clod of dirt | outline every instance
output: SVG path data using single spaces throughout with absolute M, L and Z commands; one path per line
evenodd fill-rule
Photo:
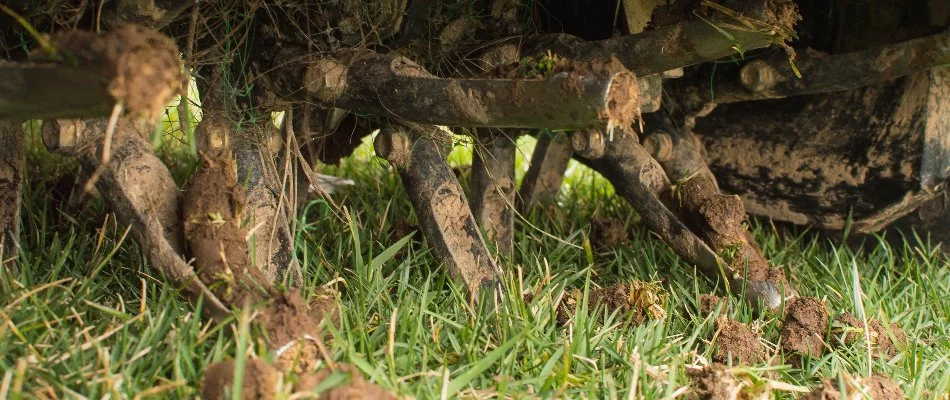
M 267 341 L 271 346 L 279 349 L 278 363 L 283 370 L 305 371 L 311 370 L 317 361 L 322 358 L 316 341 L 324 339 L 319 328 L 321 320 L 315 318 L 311 310 L 297 292 L 272 293 L 271 303 L 259 311 L 258 321 L 263 325 L 267 335 Z
M 75 30 L 67 32 L 53 39 L 54 46 L 62 55 L 66 61 L 74 63 L 80 67 L 93 70 L 110 81 L 108 91 L 132 116 L 150 118 L 160 115 L 166 105 L 179 91 L 182 81 L 181 75 L 180 54 L 173 40 L 157 32 L 137 25 L 123 25 L 110 32 L 103 34 Z
M 731 359 L 733 363 L 752 363 L 761 361 L 766 358 L 766 350 L 762 343 L 760 335 L 752 330 L 749 326 L 740 322 L 730 320 L 723 316 L 716 321 L 716 328 L 719 333 L 716 342 L 716 351 L 713 358 L 715 362 L 728 363 Z
M 283 378 L 278 370 L 259 359 L 247 359 L 244 365 L 240 399 L 274 399 L 277 393 L 278 383 Z M 226 360 L 208 366 L 205 371 L 201 386 L 202 398 L 206 400 L 219 400 L 232 399 L 231 392 L 233 388 L 235 372 L 235 360 Z
M 890 332 L 894 335 L 893 341 L 887 329 L 879 320 L 873 318 L 868 321 L 869 329 L 866 335 L 870 338 L 871 346 L 875 351 L 888 357 L 891 357 L 897 353 L 898 347 L 906 343 L 906 335 L 902 329 L 896 324 L 890 324 Z M 864 340 L 865 336 L 864 328 L 865 328 L 864 322 L 858 319 L 849 313 L 845 312 L 836 318 L 832 326 L 832 332 L 840 341 L 844 345 L 849 346 Z
M 233 308 L 255 305 L 266 303 L 258 312 L 257 322 L 263 325 L 269 345 L 278 348 L 290 345 L 293 351 L 287 351 L 283 361 L 288 369 L 308 368 L 319 359 L 313 340 L 322 340 L 319 328 L 321 315 L 314 313 L 296 292 L 283 292 L 274 287 L 251 262 L 246 248 L 245 229 L 241 226 L 244 203 L 243 191 L 237 183 L 236 172 L 232 161 L 221 152 L 217 158 L 209 158 L 186 185 L 182 205 L 185 222 L 185 235 L 195 262 L 199 279 L 210 287 L 217 297 Z
M 615 249 L 629 242 L 629 236 L 622 221 L 610 218 L 594 218 L 591 222 L 590 241 L 593 247 L 607 249 Z
M 347 364 L 337 365 L 338 370 L 334 372 L 327 368 L 322 369 L 314 373 L 301 376 L 294 388 L 296 393 L 300 394 L 314 391 L 325 381 L 336 374 L 343 374 L 347 376 L 341 384 L 328 388 L 324 388 L 319 394 L 319 399 L 329 400 L 346 399 L 395 399 L 396 397 L 377 385 L 365 381 L 362 376 L 356 368 Z
M 796 355 L 813 356 L 819 356 L 823 353 L 824 345 L 824 336 L 828 327 L 828 313 L 821 301 L 812 297 L 800 297 L 789 301 L 786 306 L 785 317 L 781 330 L 782 347 L 785 351 Z
M 309 302 L 310 314 L 315 321 L 324 321 L 324 326 L 331 325 L 329 326 L 339 327 L 340 318 L 339 311 L 339 294 L 336 290 L 324 288 L 316 291 L 311 298 Z
M 716 311 L 720 304 L 724 304 L 723 308 L 720 312 L 720 314 L 725 314 L 728 312 L 729 306 L 728 300 L 718 296 L 710 294 L 701 294 L 699 298 L 699 308 L 700 316 L 706 316 L 712 314 Z
M 864 378 L 859 381 L 851 377 L 845 377 L 843 381 L 846 393 L 841 393 L 840 389 L 841 385 L 838 379 L 832 378 L 826 380 L 819 386 L 801 398 L 803 400 L 832 400 L 851 399 L 853 395 L 860 393 L 864 394 L 863 398 L 867 398 L 877 400 L 891 400 L 906 399 L 905 394 L 899 385 L 887 376 L 877 374 Z
M 665 304 L 667 296 L 658 284 L 648 282 L 634 281 L 591 290 L 588 294 L 588 310 L 593 311 L 599 306 L 604 305 L 608 314 L 616 310 L 623 316 L 628 316 L 633 324 L 639 324 L 648 319 L 661 319 L 666 317 Z M 583 298 L 583 293 L 579 290 L 575 290 L 571 293 L 567 294 L 558 307 L 558 323 L 562 325 L 566 324 Z
M 242 226 L 242 214 L 245 202 L 243 190 L 238 185 L 233 161 L 227 157 L 207 158 L 204 164 L 185 186 L 182 201 L 185 235 L 191 255 L 195 259 L 196 269 L 200 280 L 209 286 L 220 299 L 233 306 L 242 307 L 248 304 L 255 304 L 265 299 L 270 285 L 259 270 L 254 267 L 246 251 L 245 232 Z
M 742 388 L 738 379 L 728 370 L 727 366 L 720 364 L 715 364 L 699 369 L 688 369 L 687 373 L 693 383 L 690 389 L 694 398 L 712 400 L 734 400 L 738 398 Z

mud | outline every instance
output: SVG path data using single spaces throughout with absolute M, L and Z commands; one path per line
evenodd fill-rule
M 608 90 L 605 109 L 600 110 L 600 117 L 607 122 L 607 133 L 615 127 L 619 128 L 625 132 L 632 132 L 633 124 L 641 119 L 640 104 L 640 83 L 635 75 L 628 69 L 616 57 L 612 56 L 608 62 L 599 61 L 587 62 L 563 62 L 556 68 L 557 72 L 568 71 L 567 89 L 580 94 L 583 88 L 582 79 L 586 76 L 593 74 L 609 76 L 613 77 Z
M 590 241 L 592 246 L 596 248 L 610 250 L 618 248 L 629 243 L 629 233 L 625 228 L 623 222 L 617 219 L 609 218 L 593 218 L 590 224 Z
M 831 378 L 822 382 L 822 384 L 801 398 L 803 400 L 842 400 L 855 398 L 854 395 L 875 400 L 899 400 L 907 398 L 899 385 L 887 376 L 877 374 L 864 378 L 859 381 L 851 377 L 845 377 L 843 381 L 846 393 L 840 392 L 841 382 L 836 378 Z M 859 396 L 862 392 L 867 396 Z
M 218 158 L 208 158 L 186 185 L 182 203 L 182 210 L 185 221 L 185 232 L 191 254 L 194 258 L 199 279 L 207 285 L 217 297 L 233 308 L 256 306 L 266 302 L 265 306 L 259 310 L 257 322 L 263 325 L 267 341 L 273 349 L 307 337 L 320 338 L 319 325 L 323 314 L 315 315 L 297 292 L 281 292 L 256 268 L 252 265 L 245 242 L 246 231 L 242 225 L 244 202 L 243 191 L 238 184 L 233 162 L 222 153 Z M 297 364 L 310 365 L 316 361 L 314 346 L 310 341 L 304 341 L 303 346 L 296 346 L 292 358 Z
M 828 327 L 828 313 L 823 303 L 818 299 L 810 297 L 801 297 L 790 300 L 786 305 L 785 318 L 781 330 L 781 346 L 784 351 L 791 354 L 793 363 L 796 362 L 798 355 L 816 357 L 824 354 L 824 337 Z
M 867 334 L 870 339 L 872 351 L 876 354 L 882 354 L 888 357 L 893 357 L 906 342 L 906 333 L 896 324 L 891 324 L 889 328 L 885 327 L 879 320 L 873 318 L 868 321 L 869 329 L 865 332 L 865 326 L 863 321 L 858 319 L 849 313 L 845 312 L 837 317 L 832 324 L 832 333 L 840 345 L 852 346 L 858 343 L 863 343 Z M 888 333 L 888 328 L 893 335 L 893 340 Z
M 200 279 L 208 285 L 219 299 L 233 306 L 238 307 L 259 303 L 267 297 L 270 284 L 252 264 L 247 252 L 245 237 L 246 233 L 242 225 L 243 208 L 245 203 L 243 189 L 238 185 L 233 161 L 225 157 L 206 159 L 204 164 L 191 178 L 185 186 L 182 201 L 182 211 L 185 223 L 184 230 L 191 256 L 195 259 L 196 271 Z
M 290 354 L 282 359 L 287 360 L 295 360 L 295 363 L 306 367 L 316 362 L 319 355 L 314 340 L 324 340 L 319 328 L 321 320 L 315 318 L 311 310 L 298 293 L 294 292 L 275 293 L 272 289 L 270 298 L 272 302 L 260 311 L 258 320 L 266 331 L 267 339 L 272 348 L 283 346 L 296 340 L 301 345 L 295 346 L 296 352 L 290 350 L 284 354 Z
M 629 320 L 632 324 L 637 325 L 649 320 L 661 319 L 666 317 L 666 311 L 665 306 L 667 295 L 659 284 L 650 282 L 634 281 L 629 283 L 623 283 L 596 289 L 591 289 L 588 294 L 588 311 L 592 313 L 599 307 L 603 306 L 608 315 L 617 310 L 620 320 Z M 557 318 L 559 324 L 566 325 L 583 299 L 583 293 L 579 290 L 566 294 L 559 306 Z
M 108 33 L 99 34 L 77 30 L 64 33 L 53 40 L 53 44 L 62 54 L 66 61 L 93 70 L 110 81 L 108 89 L 111 95 L 134 117 L 154 118 L 161 114 L 165 106 L 179 91 L 182 80 L 181 75 L 180 54 L 175 44 L 170 38 L 149 29 L 134 25 L 123 25 Z
M 277 395 L 278 383 L 282 378 L 281 374 L 278 370 L 259 359 L 249 359 L 245 361 L 242 383 L 241 399 L 273 399 Z M 201 397 L 206 400 L 229 400 L 233 398 L 231 392 L 234 382 L 235 360 L 227 360 L 207 366 L 201 385 Z
M 341 373 L 350 376 L 343 383 L 324 390 L 319 393 L 318 399 L 325 400 L 364 399 L 396 399 L 396 397 L 377 385 L 367 382 L 356 367 L 346 364 L 338 364 L 336 373 Z M 294 388 L 297 395 L 309 394 L 335 372 L 325 368 L 313 373 L 304 375 L 300 377 Z
M 340 327 L 340 294 L 336 290 L 324 288 L 319 288 L 313 295 L 309 301 L 309 313 L 314 320 L 318 321 L 322 321 L 324 327 L 331 326 L 338 328 Z
M 714 182 L 704 177 L 696 177 L 674 184 L 670 194 L 672 198 L 668 201 L 677 206 L 682 220 L 715 251 L 728 263 L 736 277 L 745 277 L 752 281 L 767 281 L 772 278 L 769 265 L 754 242 L 750 240 L 743 224 L 746 219 L 746 213 L 741 199 L 737 196 L 720 194 Z M 780 281 L 784 285 L 784 278 Z
M 915 76 L 858 89 L 834 93 L 800 96 L 784 99 L 719 105 L 706 117 L 697 119 L 695 129 L 709 153 L 707 159 L 723 191 L 741 195 L 749 213 L 799 224 L 807 224 L 828 229 L 843 229 L 850 213 L 855 221 L 861 221 L 900 201 L 906 193 L 919 189 L 919 176 L 926 120 L 927 77 Z
M 761 336 L 744 323 L 730 320 L 723 315 L 717 320 L 716 327 L 718 334 L 716 341 L 716 349 L 713 359 L 717 362 L 727 364 L 750 364 L 760 362 L 766 359 L 767 355 L 766 349 L 763 345 Z

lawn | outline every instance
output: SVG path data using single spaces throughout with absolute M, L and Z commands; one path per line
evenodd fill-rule
M 899 246 L 871 237 L 861 247 L 838 244 L 841 234 L 788 233 L 763 220 L 749 222 L 756 239 L 774 265 L 782 266 L 802 295 L 821 298 L 832 319 L 843 312 L 898 325 L 908 337 L 892 358 L 871 352 L 863 339 L 841 346 L 830 335 L 822 355 L 797 360 L 780 350 L 781 311 L 757 313 L 734 297 L 708 315 L 698 311 L 700 294 L 726 295 L 724 287 L 683 262 L 646 229 L 629 206 L 611 195 L 610 185 L 582 167 L 573 166 L 557 207 L 544 208 L 518 218 L 514 257 L 500 260 L 507 275 L 506 294 L 499 304 L 471 302 L 466 289 L 447 275 L 425 244 L 392 236 L 391 227 L 398 221 L 415 219 L 397 176 L 365 146 L 340 167 L 321 167 L 322 172 L 355 179 L 356 185 L 333 195 L 347 217 L 336 219 L 322 201 L 311 202 L 296 224 L 298 255 L 305 271 L 305 295 L 325 286 L 341 292 L 341 322 L 327 342 L 336 363 L 351 363 L 368 379 L 403 398 L 664 398 L 686 396 L 692 383 L 688 373 L 713 361 L 718 313 L 751 326 L 766 347 L 768 359 L 728 370 L 754 392 L 773 388 L 775 397 L 791 398 L 831 377 L 842 383 L 877 372 L 893 378 L 910 398 L 946 399 L 950 389 L 950 275 L 947 259 L 924 239 L 910 237 Z M 97 198 L 69 202 L 64 190 L 75 181 L 69 161 L 32 154 L 34 165 L 24 200 L 22 251 L 16 255 L 17 273 L 5 266 L 0 286 L 0 398 L 196 398 L 199 394 L 205 365 L 240 356 L 270 360 L 274 353 L 248 344 L 247 324 L 209 322 L 150 266 L 140 251 Z M 635 280 L 657 284 L 662 317 L 643 319 L 585 302 L 584 294 L 599 287 Z M 588 239 L 591 216 L 620 219 L 631 233 L 630 242 L 615 249 L 592 248 Z M 571 295 L 579 299 L 561 324 L 556 307 Z M 452 162 L 464 165 L 466 146 L 460 142 Z M 186 176 L 189 162 L 181 162 L 177 172 Z

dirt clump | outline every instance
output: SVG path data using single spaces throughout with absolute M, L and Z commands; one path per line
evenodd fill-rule
M 334 370 L 323 368 L 315 372 L 299 373 L 293 388 L 292 398 L 313 398 L 306 395 L 318 395 L 318 399 L 334 400 L 341 399 L 396 399 L 393 395 L 377 385 L 367 382 L 356 368 L 347 364 L 338 364 Z M 247 359 L 244 366 L 240 399 L 272 399 L 287 396 L 291 383 L 284 380 L 285 376 L 280 370 L 259 359 Z M 231 399 L 235 373 L 235 360 L 227 360 L 207 366 L 201 385 L 201 397 L 208 400 Z M 320 388 L 327 379 L 337 374 L 347 375 L 336 386 Z M 321 389 L 320 393 L 310 393 L 319 388 Z
M 251 306 L 259 307 L 256 322 L 262 325 L 268 345 L 273 348 L 292 346 L 293 351 L 286 352 L 285 363 L 295 366 L 309 367 L 319 359 L 313 340 L 322 340 L 319 327 L 323 313 L 314 313 L 297 292 L 281 291 L 267 280 L 259 269 L 253 266 L 247 251 L 245 238 L 246 232 L 243 226 L 244 193 L 237 181 L 233 161 L 222 152 L 215 157 L 205 159 L 205 163 L 192 177 L 186 185 L 182 203 L 182 211 L 185 222 L 185 234 L 191 254 L 194 258 L 199 279 L 207 285 L 215 295 L 233 309 Z
M 637 281 L 633 281 L 590 290 L 588 294 L 588 310 L 592 312 L 601 305 L 605 307 L 607 314 L 617 311 L 621 315 L 630 319 L 633 324 L 639 324 L 649 319 L 661 319 L 666 317 L 665 306 L 667 295 L 657 283 Z M 564 326 L 568 322 L 579 304 L 583 299 L 583 293 L 579 290 L 575 290 L 565 295 L 558 308 L 558 323 Z
M 896 324 L 891 324 L 889 328 L 890 335 L 887 328 L 878 320 L 873 318 L 868 320 L 869 331 L 865 332 L 865 325 L 863 321 L 858 319 L 849 313 L 845 312 L 835 318 L 832 327 L 832 332 L 842 345 L 849 346 L 853 345 L 864 340 L 866 333 L 871 342 L 871 346 L 875 353 L 891 357 L 897 353 L 899 346 L 906 344 L 906 335 L 902 329 Z
M 278 370 L 259 359 L 247 359 L 244 365 L 240 399 L 273 399 L 277 395 L 278 383 L 282 378 L 281 374 Z M 235 360 L 231 359 L 210 365 L 206 368 L 201 385 L 201 397 L 206 400 L 219 400 L 232 399 L 231 392 L 233 388 L 235 369 Z
M 863 393 L 865 398 L 877 400 L 897 400 L 906 398 L 905 394 L 899 385 L 890 378 L 881 374 L 877 374 L 858 380 L 849 376 L 843 378 L 844 387 L 847 393 L 840 392 L 841 386 L 839 380 L 835 378 L 826 379 L 823 383 L 801 398 L 803 400 L 834 400 L 851 399 L 853 394 Z
M 759 362 L 765 359 L 767 354 L 766 350 L 762 344 L 761 336 L 744 323 L 730 320 L 723 315 L 716 321 L 716 327 L 718 334 L 716 341 L 716 351 L 713 357 L 714 361 L 721 363 L 727 363 L 731 360 L 735 364 L 743 364 Z
M 123 106 L 128 113 L 135 117 L 153 118 L 161 114 L 166 104 L 179 92 L 182 81 L 181 75 L 180 54 L 174 42 L 168 37 L 150 29 L 135 25 L 123 25 L 110 32 L 103 34 L 76 30 L 63 33 L 53 40 L 54 46 L 64 59 L 81 67 L 95 71 L 109 81 L 108 92 Z
M 338 385 L 329 388 L 325 388 L 319 394 L 319 399 L 327 400 L 358 399 L 395 399 L 397 398 L 382 388 L 365 380 L 356 368 L 347 364 L 339 364 L 336 371 L 325 368 L 313 373 L 301 376 L 294 388 L 297 395 L 313 391 L 334 374 L 345 374 L 349 377 Z
M 742 201 L 738 196 L 720 194 L 714 182 L 704 177 L 697 176 L 674 184 L 671 190 L 672 202 L 677 207 L 683 221 L 689 226 L 715 250 L 731 268 L 737 278 L 744 276 L 751 281 L 768 281 L 779 277 L 784 283 L 784 276 L 773 276 L 767 261 L 753 241 L 749 239 L 746 231 L 742 224 L 746 219 L 746 212 Z
M 310 314 L 312 318 L 318 321 L 324 321 L 325 326 L 329 325 L 336 327 L 340 327 L 340 320 L 339 299 L 340 295 L 338 291 L 328 288 L 320 288 L 314 293 L 309 301 Z
M 700 316 L 707 316 L 716 312 L 720 304 L 723 304 L 723 309 L 721 310 L 721 314 L 726 314 L 729 310 L 729 304 L 727 299 L 711 294 L 701 294 L 699 298 L 699 308 Z
M 609 218 L 593 218 L 590 224 L 590 241 L 593 247 L 603 249 L 613 249 L 621 247 L 629 242 L 629 235 L 624 226 L 623 222 L 617 219 Z
M 690 378 L 693 384 L 690 388 L 692 397 L 696 399 L 717 400 L 734 400 L 738 398 L 742 388 L 738 379 L 729 371 L 727 366 L 718 363 L 698 369 L 687 369 L 687 374 Z
M 258 303 L 266 298 L 270 285 L 259 270 L 254 267 L 246 250 L 245 231 L 242 225 L 242 215 L 245 202 L 244 192 L 238 184 L 234 164 L 230 158 L 222 157 L 206 158 L 203 166 L 195 172 L 185 187 L 182 202 L 185 235 L 191 255 L 195 259 L 196 271 L 200 280 L 208 285 L 217 297 L 232 306 L 239 307 Z
M 789 301 L 786 306 L 785 317 L 781 330 L 781 337 L 782 347 L 785 351 L 794 355 L 813 356 L 819 356 L 823 353 L 824 345 L 824 337 L 828 327 L 828 313 L 823 304 L 819 299 L 811 297 L 800 297 Z

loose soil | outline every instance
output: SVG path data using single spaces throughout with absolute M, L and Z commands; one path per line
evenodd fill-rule
M 899 346 L 906 344 L 906 335 L 902 329 L 896 324 L 890 324 L 890 331 L 894 336 L 893 340 L 888 333 L 888 329 L 878 320 L 873 318 L 868 321 L 869 329 L 868 335 L 870 339 L 872 349 L 877 354 L 882 354 L 888 357 L 894 356 L 897 352 Z M 836 317 L 832 326 L 832 332 L 840 344 L 846 346 L 850 346 L 864 341 L 865 335 L 864 329 L 865 327 L 864 322 L 858 319 L 849 313 L 846 312 Z
M 880 374 L 861 379 L 858 383 L 854 378 L 845 378 L 845 386 L 848 393 L 843 395 L 839 389 L 839 380 L 835 378 L 831 378 L 826 380 L 812 391 L 801 398 L 803 400 L 836 400 L 851 399 L 853 394 L 859 393 L 863 391 L 866 395 L 865 398 L 877 400 L 898 400 L 906 398 L 905 394 L 899 385 L 890 378 Z
M 728 371 L 728 367 L 722 364 L 714 364 L 698 370 L 688 369 L 687 373 L 694 384 L 690 387 L 693 398 L 708 400 L 734 400 L 738 398 L 741 388 L 739 381 L 733 374 Z
M 772 273 L 767 261 L 753 241 L 749 239 L 745 227 L 741 224 L 747 219 L 742 200 L 738 196 L 720 194 L 714 182 L 704 177 L 698 176 L 674 185 L 671 191 L 671 198 L 667 203 L 672 203 L 684 222 L 730 265 L 732 272 L 737 278 L 744 277 L 751 281 L 773 281 L 777 284 L 785 284 L 784 276 L 778 276 Z
M 320 393 L 318 398 L 324 400 L 365 399 L 396 399 L 396 397 L 377 385 L 365 381 L 358 369 L 351 365 L 345 364 L 337 365 L 337 369 L 336 373 L 341 373 L 349 375 L 349 379 L 340 384 Z M 296 393 L 300 394 L 312 391 L 318 387 L 321 383 L 334 374 L 330 369 L 325 368 L 313 373 L 304 375 L 300 377 L 294 388 Z
M 700 316 L 705 316 L 710 315 L 716 312 L 718 307 L 725 301 L 723 309 L 720 312 L 720 314 L 727 314 L 729 310 L 729 305 L 728 300 L 718 296 L 710 294 L 701 294 L 699 298 L 699 308 Z
M 596 248 L 612 250 L 621 247 L 629 242 L 629 235 L 624 226 L 623 222 L 617 219 L 609 218 L 593 218 L 590 224 L 590 241 L 592 246 Z
M 763 345 L 761 336 L 747 325 L 743 323 L 730 320 L 724 316 L 717 320 L 716 327 L 718 334 L 716 341 L 716 351 L 713 358 L 716 362 L 727 364 L 731 361 L 734 364 L 748 364 L 763 361 L 766 357 L 767 352 Z
M 278 389 L 285 386 L 280 384 L 284 378 L 284 374 L 276 368 L 259 359 L 249 359 L 245 361 L 242 383 L 241 399 L 257 399 L 266 400 L 278 398 Z M 337 373 L 347 374 L 348 378 L 338 385 L 324 389 L 316 398 L 328 400 L 349 399 L 395 399 L 396 397 L 380 387 L 364 380 L 357 368 L 347 364 L 337 365 Z M 228 360 L 210 365 L 206 368 L 201 387 L 203 400 L 230 400 L 234 381 L 235 360 Z M 318 371 L 299 375 L 293 388 L 294 396 L 299 397 L 309 394 L 334 373 L 327 367 Z
M 273 399 L 277 393 L 278 383 L 282 378 L 281 374 L 278 370 L 259 359 L 249 359 L 245 361 L 242 385 L 241 399 Z M 227 360 L 210 365 L 206 368 L 201 386 L 202 398 L 206 400 L 230 400 L 234 381 L 235 365 L 235 360 Z
M 168 37 L 149 29 L 134 25 L 123 25 L 110 32 L 103 34 L 75 30 L 64 33 L 53 40 L 54 46 L 66 60 L 84 68 L 92 69 L 110 81 L 108 89 L 111 95 L 134 117 L 152 118 L 162 114 L 165 106 L 179 91 L 182 82 L 180 60 L 180 54 L 174 42 Z
M 790 300 L 786 305 L 785 318 L 781 330 L 781 342 L 783 350 L 794 355 L 792 360 L 795 364 L 797 355 L 816 357 L 824 353 L 824 337 L 828 327 L 828 313 L 821 301 L 811 297 L 801 297 Z

